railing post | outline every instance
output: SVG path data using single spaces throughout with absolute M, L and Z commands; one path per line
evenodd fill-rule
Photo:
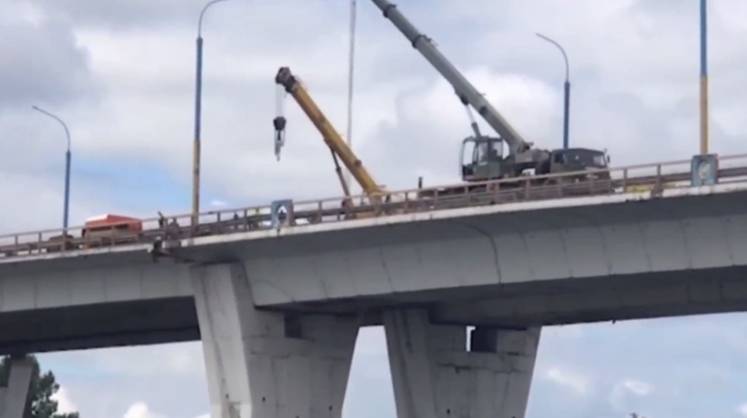
M 546 185 L 547 184 L 551 187 L 555 187 L 558 197 L 561 198 L 564 196 L 564 184 L 563 177 L 558 176 L 560 177 L 549 177 L 548 176 Z
M 530 196 L 530 184 L 529 179 L 525 179 L 524 182 L 524 188 L 525 196 L 525 200 L 529 200 Z
M 623 189 L 622 191 L 623 193 L 627 192 L 628 173 L 628 168 L 624 168 L 623 171 L 623 181 L 622 185 Z
M 657 192 L 661 192 L 663 188 L 661 176 L 662 174 L 662 168 L 661 164 L 657 164 L 656 186 Z

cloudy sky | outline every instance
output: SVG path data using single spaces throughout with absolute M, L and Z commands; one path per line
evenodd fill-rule
M 64 137 L 59 125 L 30 109 L 33 103 L 64 117 L 71 129 L 73 145 L 71 224 L 105 211 L 151 217 L 159 210 L 171 213 L 189 211 L 196 18 L 204 0 L 1 0 L 0 15 L 0 197 L 0 233 L 60 226 L 64 160 Z M 561 144 L 562 59 L 556 50 L 533 35 L 541 31 L 563 43 L 570 54 L 573 89 L 571 132 L 572 144 L 608 149 L 615 165 L 687 158 L 697 150 L 698 5 L 696 0 L 400 0 L 401 9 L 417 23 L 527 138 L 546 148 Z M 348 0 L 233 0 L 212 8 L 206 21 L 203 144 L 203 207 L 247 206 L 282 199 L 340 195 L 329 154 L 294 102 L 285 103 L 289 122 L 287 145 L 279 163 L 272 156 L 272 119 L 275 115 L 274 73 L 280 65 L 290 65 L 342 131 L 345 120 Z M 634 410 L 650 418 L 747 417 L 747 319 L 743 314 L 548 328 L 542 341 L 529 408 L 529 418 L 622 417 Z M 469 129 L 464 111 L 450 89 L 367 0 L 360 0 L 354 147 L 380 183 L 390 188 L 412 188 L 420 175 L 430 184 L 458 181 L 457 148 Z M 64 389 L 63 405 L 81 410 L 84 418 L 195 418 L 209 411 L 199 343 L 44 355 L 42 360 L 57 373 Z M 712 149 L 721 154 L 747 152 L 747 127 L 747 1 L 715 0 L 711 1 Z M 360 336 L 346 408 L 346 418 L 393 417 L 393 403 L 381 329 L 367 329 Z

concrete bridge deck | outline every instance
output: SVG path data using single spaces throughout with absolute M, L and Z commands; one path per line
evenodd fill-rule
M 183 240 L 166 255 L 154 257 L 151 246 L 142 244 L 45 254 L 0 266 L 0 352 L 27 350 L 40 351 L 111 345 L 188 340 L 199 338 L 190 274 L 192 264 L 239 263 L 247 274 L 256 307 L 275 310 L 353 315 L 370 324 L 382 323 L 380 312 L 390 306 L 426 307 L 435 321 L 442 323 L 486 324 L 512 327 L 744 310 L 747 306 L 747 184 L 729 184 L 705 187 L 665 190 L 659 196 L 647 192 L 583 197 L 445 210 L 251 232 L 243 232 Z

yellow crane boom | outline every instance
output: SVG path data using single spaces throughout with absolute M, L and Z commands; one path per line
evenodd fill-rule
M 281 67 L 278 72 L 275 81 L 284 88 L 293 97 L 321 134 L 325 142 L 333 153 L 333 159 L 336 154 L 359 184 L 364 192 L 370 196 L 380 195 L 385 192 L 376 182 L 342 137 L 332 125 L 304 87 L 292 73 L 288 67 Z

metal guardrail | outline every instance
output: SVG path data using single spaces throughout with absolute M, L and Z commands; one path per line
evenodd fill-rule
M 289 227 L 407 213 L 414 213 L 456 208 L 582 196 L 640 192 L 660 193 L 663 189 L 691 187 L 691 160 L 676 161 L 579 172 L 534 176 L 395 191 L 375 196 L 360 195 L 347 199 L 340 197 L 294 202 Z M 81 249 L 111 247 L 129 244 L 145 244 L 246 231 L 267 230 L 278 227 L 273 220 L 272 205 L 204 212 L 199 215 L 197 225 L 192 225 L 191 213 L 161 218 L 142 219 L 143 232 L 129 233 L 112 228 L 109 233 L 85 234 L 83 225 L 65 230 L 56 229 L 0 235 L 0 261 L 37 255 L 72 251 Z M 747 154 L 718 157 L 718 183 L 747 182 Z

